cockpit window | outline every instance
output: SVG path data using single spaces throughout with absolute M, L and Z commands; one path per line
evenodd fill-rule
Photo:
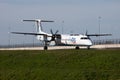
M 87 37 L 81 37 L 81 39 L 90 39 Z

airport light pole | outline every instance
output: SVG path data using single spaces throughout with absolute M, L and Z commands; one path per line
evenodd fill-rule
M 63 23 L 62 28 L 62 35 L 64 31 L 63 29 L 64 25 L 64 21 L 62 21 L 62 25 Z
M 8 28 L 9 30 L 8 34 L 9 36 L 8 42 L 10 48 L 11 42 L 11 34 L 10 36 L 11 27 Z
M 35 47 L 34 42 L 34 35 L 33 38 L 33 47 Z M 33 26 L 33 34 L 35 31 L 34 30 L 35 24 Z
M 99 16 L 98 18 L 98 22 L 99 32 L 100 35 L 100 30 L 101 24 L 101 16 Z M 100 36 L 99 37 L 99 42 L 100 40 Z

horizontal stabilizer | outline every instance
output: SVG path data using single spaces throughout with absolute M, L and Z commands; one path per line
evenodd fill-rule
M 44 20 L 36 19 L 34 20 L 22 20 L 25 21 L 36 22 L 55 22 L 50 20 Z

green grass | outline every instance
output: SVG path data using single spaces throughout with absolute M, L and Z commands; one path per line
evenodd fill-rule
M 25 50 L 21 51 L 0 51 L 0 80 L 120 80 L 120 50 L 60 50 L 42 51 L 28 51 Z

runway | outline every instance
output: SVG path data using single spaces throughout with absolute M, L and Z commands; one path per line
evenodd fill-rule
M 103 45 L 94 45 L 89 48 L 96 49 L 111 49 L 120 48 L 120 44 L 107 44 Z M 18 48 L 0 48 L 0 50 L 44 50 L 43 47 L 20 47 Z M 49 45 L 48 50 L 52 50 L 63 49 L 75 49 L 75 46 L 50 46 Z M 87 49 L 87 47 L 80 47 L 80 49 Z

